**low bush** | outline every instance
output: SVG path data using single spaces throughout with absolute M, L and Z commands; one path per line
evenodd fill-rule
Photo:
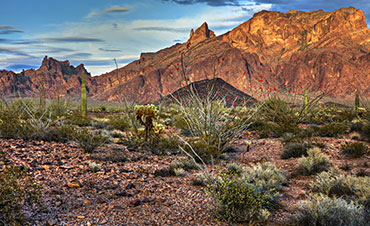
M 260 215 L 262 210 L 269 206 L 269 200 L 274 198 L 275 194 L 266 192 L 262 192 L 254 185 L 249 183 L 245 180 L 235 175 L 225 173 L 221 173 L 216 176 L 215 180 L 208 185 L 208 192 L 215 200 L 218 205 L 217 214 L 218 217 L 229 222 L 245 222 L 252 223 L 258 221 Z
M 291 216 L 291 225 L 298 226 L 362 226 L 367 225 L 365 217 L 364 210 L 363 206 L 357 204 L 353 202 L 349 202 L 349 204 L 346 200 L 339 198 L 330 198 L 324 195 L 315 195 L 309 200 L 303 201 L 298 205 L 297 210 L 295 214 Z
M 126 116 L 113 116 L 109 117 L 109 122 L 108 120 L 107 124 L 112 126 L 114 129 L 122 131 L 128 130 L 130 127 L 130 119 Z
M 199 173 L 197 174 L 195 174 L 194 178 L 192 180 L 192 185 L 197 186 L 201 186 L 203 187 L 207 185 L 207 180 L 205 176 L 203 174 Z
M 347 131 L 348 127 L 347 125 L 341 122 L 331 122 L 321 127 L 319 127 L 317 128 L 315 133 L 317 136 L 326 137 L 337 137 L 344 134 Z
M 80 146 L 84 151 L 88 153 L 92 153 L 96 148 L 102 145 L 107 142 L 108 138 L 109 137 L 103 136 L 96 132 L 89 132 L 87 129 L 83 128 L 84 129 L 77 130 L 74 134 L 74 139 Z
M 82 127 L 90 125 L 91 121 L 91 118 L 89 117 L 83 117 L 80 112 L 73 112 L 69 114 L 68 114 L 66 118 L 66 122 L 70 123 L 68 124 L 76 125 Z
M 243 172 L 243 166 L 240 165 L 235 163 L 228 163 L 226 166 L 226 167 L 228 171 L 228 173 L 237 175 L 241 175 Z
M 348 143 L 341 146 L 341 154 L 347 157 L 359 158 L 360 157 L 369 153 L 369 148 L 365 144 L 358 142 L 354 143 Z
M 198 168 L 194 161 L 188 158 L 182 158 L 178 160 L 174 160 L 170 165 L 170 170 L 175 171 L 173 170 L 181 168 L 187 171 L 191 170 L 196 169 Z
M 312 175 L 324 171 L 328 170 L 329 166 L 329 158 L 321 153 L 320 149 L 315 147 L 316 148 L 309 149 L 307 152 L 308 156 L 307 157 L 303 157 L 299 159 L 299 164 L 295 170 L 297 175 L 303 175 L 307 176 L 308 175 Z
M 281 155 L 281 159 L 297 158 L 298 157 L 307 156 L 307 151 L 312 148 L 313 148 L 313 145 L 308 143 L 298 143 L 295 142 L 291 143 L 287 143 L 284 147 Z
M 39 210 L 43 208 L 42 201 L 42 194 L 41 190 L 42 188 L 39 184 L 35 183 L 29 174 L 27 174 L 24 168 L 22 169 L 18 167 L 12 166 L 4 166 L 0 174 L 0 225 L 4 225 L 17 226 L 26 225 L 27 221 L 22 211 L 23 210 L 31 211 L 35 211 Z
M 367 141 L 370 141 L 370 119 L 368 120 L 363 120 L 363 125 L 362 125 L 360 133 L 361 133 L 363 139 Z
M 263 191 L 279 190 L 283 188 L 282 187 L 287 181 L 286 177 L 281 169 L 279 169 L 274 165 L 272 163 L 266 162 L 265 163 L 261 163 L 250 166 L 252 167 L 247 167 L 243 173 L 245 180 L 249 183 L 255 184 L 257 187 Z
M 314 192 L 321 193 L 329 196 L 344 197 L 354 200 L 358 201 L 362 201 L 366 199 L 366 197 L 370 196 L 370 190 L 368 189 L 370 186 L 370 177 L 358 177 L 350 175 L 345 175 L 336 169 L 332 169 L 327 172 L 322 172 L 315 176 L 314 180 L 309 185 L 310 189 Z

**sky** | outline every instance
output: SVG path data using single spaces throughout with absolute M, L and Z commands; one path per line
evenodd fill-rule
M 263 0 L 0 0 L 0 69 L 11 70 L 18 72 L 24 69 L 35 68 L 39 67 L 45 55 L 60 60 L 69 60 L 72 65 L 76 66 L 82 63 L 93 76 L 114 70 L 116 66 L 114 60 L 115 58 L 119 68 L 139 58 L 141 52 L 154 52 L 178 43 L 186 42 L 192 28 L 197 29 L 203 22 L 207 22 L 210 29 L 214 31 L 219 36 L 251 18 L 253 14 L 262 10 L 271 10 L 286 12 L 292 9 L 308 11 L 321 9 L 327 11 L 332 11 L 340 8 L 352 6 L 364 10 L 367 23 L 370 26 L 370 0 Z

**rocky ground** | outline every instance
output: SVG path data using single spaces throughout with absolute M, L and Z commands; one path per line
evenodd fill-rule
M 202 187 L 192 185 L 191 180 L 198 171 L 194 170 L 188 173 L 183 177 L 165 177 L 155 176 L 156 170 L 168 167 L 173 160 L 184 157 L 179 155 L 165 156 L 159 156 L 146 153 L 128 151 L 124 145 L 113 144 L 102 147 L 94 154 L 86 154 L 75 143 L 64 144 L 35 141 L 11 140 L 1 139 L 0 144 L 0 149 L 9 153 L 9 158 L 6 164 L 13 163 L 26 166 L 30 173 L 43 188 L 44 202 L 47 210 L 33 215 L 30 211 L 27 216 L 34 221 L 36 225 L 229 225 L 224 222 L 216 221 L 214 213 L 214 204 Z M 234 145 L 238 151 L 232 154 L 228 162 L 235 162 L 246 166 L 256 162 L 270 161 L 280 168 L 284 169 L 289 180 L 282 192 L 282 208 L 273 213 L 271 225 L 284 225 L 284 221 L 289 214 L 294 211 L 294 207 L 297 202 L 308 197 L 307 185 L 313 177 L 303 176 L 291 176 L 294 168 L 298 164 L 298 159 L 280 160 L 282 145 L 278 139 L 257 139 L 249 137 L 252 141 L 251 151 L 247 152 L 244 139 L 238 140 Z M 340 145 L 351 140 L 334 138 L 317 138 L 316 142 L 325 144 L 324 153 L 330 156 L 332 166 L 340 167 L 347 163 L 354 173 L 361 170 L 370 174 L 370 156 L 355 159 L 343 158 L 339 152 Z M 101 164 L 100 168 L 93 170 L 91 163 Z

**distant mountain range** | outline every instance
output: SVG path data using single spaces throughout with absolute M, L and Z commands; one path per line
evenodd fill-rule
M 137 94 L 142 102 L 147 103 L 155 101 L 179 89 L 184 85 L 172 78 L 178 72 L 177 67 L 182 66 L 186 67 L 190 81 L 198 81 L 215 77 L 222 79 L 244 93 L 254 96 L 254 92 L 259 92 L 260 87 L 272 89 L 282 88 L 296 92 L 301 92 L 303 86 L 307 84 L 310 91 L 322 91 L 331 96 L 344 97 L 360 92 L 370 95 L 370 32 L 365 21 L 364 13 L 359 9 L 349 7 L 330 12 L 326 12 L 321 10 L 308 12 L 292 10 L 286 13 L 271 11 L 262 11 L 257 13 L 249 20 L 223 35 L 217 36 L 208 27 L 207 23 L 202 24 L 197 30 L 191 31 L 189 41 L 152 53 L 142 53 L 140 59 L 113 71 L 99 76 L 91 77 L 82 64 L 76 67 L 71 66 L 68 61 L 61 62 L 51 58 L 45 57 L 40 68 L 36 70 L 32 69 L 16 73 L 4 70 L 0 72 L 0 92 L 7 96 L 11 96 L 14 90 L 30 96 L 43 86 L 50 97 L 55 97 L 59 95 L 80 95 L 80 76 L 83 71 L 87 74 L 87 83 L 89 95 L 93 98 L 108 101 L 118 100 L 124 95 L 130 99 Z M 185 53 L 184 58 L 184 65 L 180 64 L 181 58 L 181 53 Z

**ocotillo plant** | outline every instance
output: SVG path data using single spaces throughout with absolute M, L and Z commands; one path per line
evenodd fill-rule
M 87 111 L 87 102 L 86 87 L 86 83 L 85 74 L 84 72 L 82 73 L 81 82 L 81 112 L 83 117 L 86 117 Z
M 359 95 L 357 92 L 355 95 L 355 111 L 357 115 L 358 113 L 360 101 L 359 99 Z

